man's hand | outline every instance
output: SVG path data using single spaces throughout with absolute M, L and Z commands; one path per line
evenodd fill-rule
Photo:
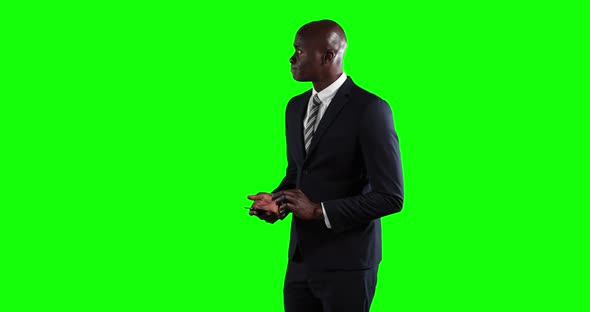
M 259 218 L 269 223 L 273 223 L 277 221 L 280 217 L 279 212 L 279 208 L 277 204 L 272 200 L 271 194 L 262 192 L 257 193 L 259 194 L 253 195 L 248 195 L 247 198 L 254 201 L 249 212 L 250 215 L 255 215 Z
M 252 209 L 251 209 L 249 213 L 251 215 L 255 215 L 260 219 L 272 224 L 276 222 L 279 218 L 279 214 L 270 212 L 262 210 Z
M 272 195 L 268 193 L 262 192 L 260 192 L 255 195 L 248 195 L 247 198 L 254 201 L 252 205 L 252 207 L 258 210 L 262 210 L 270 212 L 278 213 L 279 209 L 278 205 L 272 200 Z
M 279 210 L 283 210 L 291 211 L 297 217 L 304 220 L 320 220 L 324 218 L 321 204 L 313 202 L 299 189 L 293 189 L 291 190 L 285 190 L 273 194 L 272 198 L 279 207 Z

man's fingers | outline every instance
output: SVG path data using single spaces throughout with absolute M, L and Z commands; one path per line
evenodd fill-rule
M 260 211 L 273 212 L 275 210 L 272 205 L 261 205 L 263 206 L 255 207 L 253 208 L 257 210 Z
M 274 223 L 278 218 L 278 216 L 276 214 L 268 212 L 263 212 L 259 217 L 263 220 L 267 222 L 268 223 Z
M 272 200 L 275 201 L 281 196 L 282 196 L 283 192 L 284 191 L 279 191 L 281 192 L 273 193 L 272 196 Z
M 284 211 L 293 211 L 290 209 L 294 206 L 293 205 L 287 202 L 287 203 L 282 204 L 279 208 L 279 212 Z
M 278 205 L 279 205 L 285 201 L 286 200 L 285 196 L 283 192 L 282 192 L 278 194 L 274 196 L 273 196 L 272 200 Z
M 280 204 L 285 203 L 295 204 L 299 200 L 299 196 L 296 193 L 290 192 L 283 194 L 282 200 L 281 200 Z
M 298 204 L 305 196 L 303 192 L 299 189 L 293 189 L 291 190 L 286 190 L 278 192 L 273 194 L 272 198 L 275 203 L 279 208 L 277 213 L 281 216 L 285 216 L 288 211 L 296 212 L 297 210 Z
M 277 213 L 265 210 L 259 209 L 254 208 L 249 211 L 249 215 L 254 216 L 254 215 L 258 217 L 258 218 L 267 222 L 268 223 L 275 223 L 281 216 L 277 211 Z
M 279 205 L 286 202 L 291 202 L 291 203 L 295 201 L 300 197 L 298 194 L 295 190 L 285 190 L 287 191 L 282 191 L 274 195 L 272 199 Z
M 292 193 L 297 190 L 293 189 L 289 189 L 291 190 L 285 190 L 277 192 L 272 194 L 272 199 L 273 201 L 282 196 L 288 194 Z
M 290 194 L 294 195 L 299 194 L 304 194 L 301 189 L 288 189 L 290 190 L 286 190 L 280 191 L 276 193 L 270 194 L 272 195 L 272 199 L 274 200 L 284 194 Z
M 273 212 L 259 208 L 253 208 L 255 209 L 251 209 L 249 212 L 250 215 L 264 216 L 269 214 L 273 214 L 271 213 Z
M 247 198 L 251 200 L 259 200 L 263 199 L 263 194 L 258 194 L 256 195 L 248 195 Z

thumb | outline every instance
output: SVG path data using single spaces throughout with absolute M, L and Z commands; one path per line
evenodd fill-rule
M 247 198 L 251 200 L 258 200 L 262 199 L 262 195 L 248 195 Z

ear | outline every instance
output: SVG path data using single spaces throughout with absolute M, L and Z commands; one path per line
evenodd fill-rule
M 329 49 L 328 48 L 324 54 L 323 53 L 322 60 L 322 65 L 328 64 L 332 63 L 336 55 L 336 54 L 333 50 Z

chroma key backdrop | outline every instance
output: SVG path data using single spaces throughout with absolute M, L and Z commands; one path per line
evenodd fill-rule
M 282 311 L 282 295 L 291 217 L 271 225 L 248 216 L 246 195 L 275 189 L 284 175 L 286 166 L 284 115 L 287 101 L 312 86 L 294 81 L 288 68 L 295 33 L 302 24 L 319 19 L 333 19 L 342 25 L 349 40 L 343 69 L 357 84 L 389 102 L 400 141 L 405 187 L 404 209 L 383 219 L 383 255 L 372 312 L 408 311 L 589 311 L 588 236 L 588 87 L 587 10 L 570 1 L 538 2 L 400 1 L 198 2 L 117 2 L 4 3 L 0 12 L 3 82 L 0 88 L 1 189 L 0 193 L 1 311 Z

